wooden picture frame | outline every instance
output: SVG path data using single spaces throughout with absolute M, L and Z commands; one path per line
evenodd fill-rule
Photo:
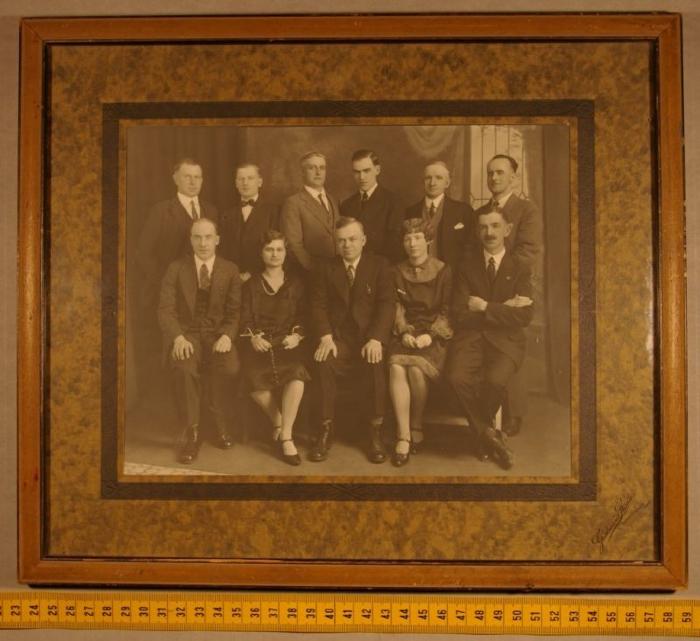
M 472 588 L 669 590 L 686 584 L 686 400 L 684 239 L 680 17 L 672 14 L 586 15 L 500 15 L 29 19 L 22 22 L 19 261 L 19 579 L 30 584 L 100 584 L 270 587 L 446 589 Z M 331 112 L 333 125 L 392 117 L 431 125 L 484 114 L 494 122 L 524 114 L 528 100 L 547 118 L 560 102 L 588 155 L 575 156 L 571 176 L 592 178 L 588 189 L 570 189 L 579 221 L 590 234 L 580 246 L 577 276 L 593 288 L 570 324 L 576 337 L 590 329 L 594 340 L 577 343 L 592 367 L 586 403 L 574 408 L 594 426 L 575 445 L 593 455 L 573 485 L 582 491 L 548 494 L 530 479 L 511 495 L 454 480 L 402 485 L 379 479 L 331 478 L 279 483 L 262 478 L 184 484 L 125 482 L 116 466 L 120 397 L 110 391 L 123 375 L 120 272 L 126 250 L 118 229 L 124 213 L 126 151 L 119 122 L 153 116 L 142 108 L 171 110 L 170 119 L 238 117 L 253 103 L 264 117 L 317 125 Z M 335 69 L 313 99 L 301 98 L 315 64 L 308 58 L 323 55 Z M 246 63 L 265 79 L 266 87 L 251 86 Z M 480 65 L 486 78 L 480 85 L 469 73 Z M 186 71 L 188 59 L 197 62 L 197 79 Z

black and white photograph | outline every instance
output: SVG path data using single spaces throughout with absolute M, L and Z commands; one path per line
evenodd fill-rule
M 145 477 L 386 477 L 393 480 L 441 477 L 468 483 L 470 478 L 569 479 L 575 475 L 578 426 L 572 407 L 572 322 L 576 211 L 572 211 L 572 138 L 568 123 L 537 124 L 500 120 L 475 124 L 325 125 L 132 124 L 125 129 L 125 285 L 123 475 Z

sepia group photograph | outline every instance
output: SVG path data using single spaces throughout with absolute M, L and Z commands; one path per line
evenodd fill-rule
M 262 480 L 270 483 L 316 481 L 479 484 L 571 484 L 579 481 L 582 425 L 579 419 L 579 329 L 571 324 L 578 315 L 578 137 L 575 117 L 476 118 L 375 124 L 369 119 L 338 124 L 255 124 L 131 118 L 120 126 L 120 186 L 123 303 L 119 361 L 123 364 L 118 416 L 118 476 L 123 480 L 228 482 Z

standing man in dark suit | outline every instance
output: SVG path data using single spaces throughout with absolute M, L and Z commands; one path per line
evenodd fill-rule
M 444 162 L 436 161 L 426 165 L 424 172 L 424 184 L 425 196 L 423 200 L 408 208 L 404 218 L 422 218 L 430 228 L 433 241 L 429 247 L 429 254 L 454 267 L 460 258 L 472 232 L 473 226 L 473 210 L 469 204 L 451 199 L 446 193 L 451 181 L 449 170 Z
M 215 255 L 219 239 L 215 223 L 201 217 L 191 225 L 191 245 L 195 256 L 185 256 L 171 263 L 163 280 L 160 296 L 158 316 L 174 380 L 174 398 L 182 436 L 178 456 L 180 463 L 190 463 L 196 458 L 201 444 L 200 425 L 201 378 L 206 373 L 209 383 L 209 408 L 216 427 L 216 445 L 224 450 L 230 448 L 233 443 L 228 430 L 225 403 L 234 391 L 239 367 L 239 361 L 234 342 L 238 334 L 241 300 L 241 284 L 237 265 Z
M 339 212 L 337 200 L 325 191 L 326 169 L 326 157 L 319 152 L 314 151 L 306 154 L 300 159 L 303 186 L 301 191 L 288 197 L 282 207 L 280 223 L 282 232 L 287 239 L 292 255 L 300 267 L 307 272 L 311 271 L 314 261 L 321 259 L 332 258 L 335 254 L 334 228 Z
M 369 407 L 369 461 L 380 464 L 387 458 L 381 435 L 387 391 L 384 352 L 389 340 L 395 314 L 396 299 L 391 270 L 385 258 L 363 250 L 366 240 L 362 224 L 353 218 L 340 217 L 335 233 L 339 256 L 322 262 L 315 271 L 311 297 L 311 322 L 313 331 L 319 342 L 313 357 L 317 363 L 316 390 L 317 417 L 319 428 L 309 459 L 316 462 L 325 460 L 332 438 L 336 398 L 336 378 L 351 375 L 361 384 L 363 393 L 362 399 Z
M 467 251 L 459 264 L 453 286 L 452 314 L 455 331 L 446 367 L 447 379 L 478 438 L 482 458 L 492 457 L 504 470 L 512 467 L 513 459 L 502 432 L 494 429 L 493 423 L 496 413 L 503 402 L 507 383 L 523 362 L 526 344 L 523 328 L 529 324 L 533 316 L 532 293 L 529 268 L 517 262 L 506 248 L 505 241 L 513 228 L 503 212 L 492 211 L 478 215 L 477 224 L 481 248 Z
M 260 192 L 263 182 L 258 165 L 248 163 L 237 166 L 235 176 L 235 184 L 239 197 L 239 203 L 232 209 L 222 214 L 219 223 L 221 242 L 218 254 L 222 257 L 235 263 L 239 268 L 241 280 L 245 283 L 254 272 L 261 271 L 263 267 L 261 256 L 261 239 L 264 232 L 278 227 L 279 213 L 277 206 L 260 199 Z
M 538 209 L 532 201 L 518 196 L 513 192 L 517 179 L 518 163 L 510 155 L 497 154 L 487 163 L 487 185 L 492 194 L 492 200 L 477 210 L 477 215 L 494 209 L 502 210 L 512 225 L 512 231 L 506 239 L 506 246 L 514 260 L 532 269 L 534 264 L 542 249 L 542 218 Z M 528 390 L 525 370 L 519 370 L 510 381 L 503 414 L 503 429 L 506 434 L 513 436 L 519 433 L 522 425 L 523 419 L 527 412 L 528 398 Z
M 359 190 L 339 204 L 341 215 L 355 218 L 363 224 L 367 238 L 365 250 L 385 256 L 392 264 L 404 259 L 402 240 L 403 236 L 402 226 L 404 214 L 404 209 L 396 196 L 377 182 L 381 169 L 380 160 L 372 150 L 362 149 L 355 152 L 351 157 L 353 176 Z
M 218 222 L 218 211 L 213 205 L 198 198 L 203 184 L 203 172 L 199 163 L 189 158 L 183 158 L 174 165 L 172 177 L 177 189 L 176 195 L 170 199 L 159 202 L 152 208 L 146 220 L 137 245 L 136 256 L 136 263 L 140 273 L 141 289 L 141 300 L 145 308 L 150 310 L 155 320 L 161 282 L 166 270 L 171 262 L 182 256 L 193 254 L 190 242 L 190 229 L 193 221 L 203 217 Z

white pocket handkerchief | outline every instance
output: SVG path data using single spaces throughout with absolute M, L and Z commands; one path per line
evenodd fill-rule
M 460 222 L 454 226 L 455 231 L 456 230 L 462 229 L 464 228 L 464 224 Z

